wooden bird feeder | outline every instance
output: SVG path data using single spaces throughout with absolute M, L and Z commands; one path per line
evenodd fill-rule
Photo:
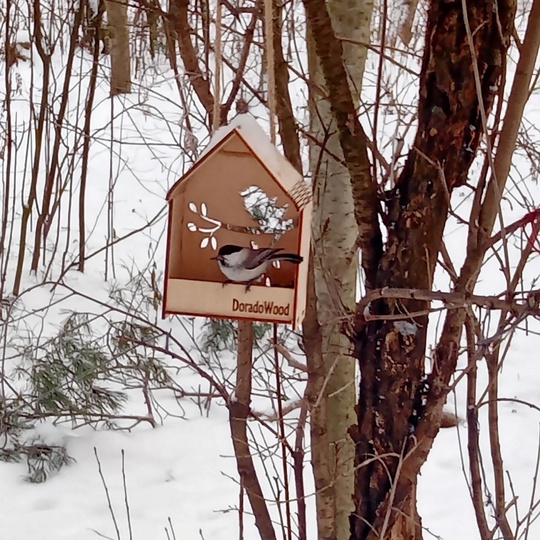
M 310 224 L 312 205 L 311 189 L 304 179 L 280 153 L 251 115 L 243 114 L 236 117 L 229 125 L 218 130 L 200 158 L 188 172 L 173 185 L 168 194 L 169 212 L 164 301 L 163 315 L 178 314 L 286 323 L 298 328 L 304 318 L 310 241 Z M 224 284 L 226 278 L 220 271 L 216 257 L 219 248 L 229 243 L 244 247 L 273 247 L 301 255 L 305 259 L 300 265 L 284 262 L 274 263 L 260 282 L 252 285 L 248 291 L 243 283 Z

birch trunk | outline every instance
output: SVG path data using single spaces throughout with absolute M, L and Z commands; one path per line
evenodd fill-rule
M 344 310 L 354 309 L 358 268 L 357 230 L 349 172 L 342 164 L 343 158 L 336 125 L 333 121 L 322 72 L 314 50 L 312 36 L 308 35 L 309 68 L 311 87 L 310 105 L 311 133 L 317 142 L 310 146 L 310 166 L 314 181 L 314 213 L 313 220 L 314 276 L 319 347 L 322 362 L 311 373 L 313 388 L 319 389 L 312 399 L 311 433 L 312 445 L 312 463 L 315 473 L 319 538 L 349 539 L 350 534 L 349 515 L 354 512 L 354 470 L 355 448 L 347 430 L 356 422 L 356 363 L 351 354 L 350 341 L 340 332 Z M 369 43 L 372 2 L 330 0 L 327 4 L 336 34 L 359 43 Z M 343 51 L 351 92 L 358 106 L 367 51 L 365 47 L 343 42 Z

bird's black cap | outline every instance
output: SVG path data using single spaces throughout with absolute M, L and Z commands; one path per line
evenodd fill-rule
M 241 247 L 243 246 L 231 245 L 226 245 L 224 246 L 223 246 L 219 249 L 218 254 L 220 256 L 229 255 L 238 252 L 245 248 Z

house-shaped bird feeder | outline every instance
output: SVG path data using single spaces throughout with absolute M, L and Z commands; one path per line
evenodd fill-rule
M 218 129 L 209 145 L 191 169 L 175 183 L 168 193 L 169 212 L 164 303 L 163 315 L 178 314 L 287 323 L 297 328 L 304 318 L 310 241 L 310 226 L 312 199 L 310 186 L 273 144 L 255 119 L 249 114 L 238 115 L 228 126 Z M 299 265 L 284 259 L 271 262 L 260 280 L 250 283 L 237 281 L 229 282 L 216 259 L 221 248 L 231 245 L 246 248 L 275 248 L 302 257 L 303 261 Z

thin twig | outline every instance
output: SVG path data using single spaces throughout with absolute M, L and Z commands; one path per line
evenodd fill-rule
M 128 527 L 129 535 L 129 539 L 133 540 L 132 526 L 131 521 L 130 508 L 128 498 L 128 494 L 126 478 L 125 469 L 125 452 L 123 448 L 121 451 L 121 465 L 123 486 L 124 494 L 124 498 Z
M 95 458 L 97 462 L 99 475 L 101 479 L 105 492 L 108 506 L 114 526 L 116 533 L 117 540 L 121 540 L 121 537 L 115 515 L 107 484 L 105 480 L 101 465 L 100 458 L 99 460 L 98 452 L 96 447 L 94 447 Z

